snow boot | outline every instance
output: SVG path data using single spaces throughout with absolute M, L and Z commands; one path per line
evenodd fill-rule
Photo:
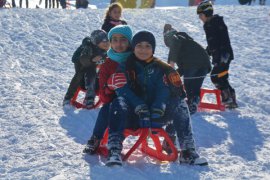
M 195 149 L 191 148 L 192 149 L 183 150 L 181 151 L 179 160 L 180 164 L 184 163 L 192 165 L 198 165 L 203 166 L 208 165 L 208 163 L 206 159 L 207 158 L 201 157 L 199 156 Z
M 187 102 L 190 113 L 190 115 L 192 115 L 196 113 L 197 111 L 198 105 L 200 101 L 200 97 L 196 96 L 193 97 L 189 99 L 188 100 Z
M 106 162 L 106 166 L 122 166 L 122 163 L 121 150 L 120 150 L 116 148 L 113 148 L 109 150 L 109 154 Z
M 92 108 L 94 106 L 95 98 L 93 97 L 86 97 L 83 103 L 84 103 L 84 105 L 88 108 Z
M 162 144 L 162 148 L 167 154 L 171 154 L 172 152 L 172 150 L 167 142 L 167 141 L 164 140 Z M 175 135 L 171 135 L 169 136 L 172 141 L 176 147 L 176 136 Z
M 235 90 L 233 88 L 230 90 L 232 101 L 232 103 L 230 105 L 231 108 L 237 108 L 238 106 L 237 102 L 236 101 L 236 97 Z
M 62 105 L 63 106 L 71 105 L 71 100 L 67 99 L 64 99 Z
M 100 143 L 101 140 L 97 138 L 97 137 L 93 135 L 88 142 L 86 146 L 83 151 L 83 153 L 86 153 L 92 155 L 96 153 L 99 147 Z

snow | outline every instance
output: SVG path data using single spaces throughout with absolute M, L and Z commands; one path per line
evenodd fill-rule
M 270 179 L 270 173 L 270 85 L 270 52 L 269 48 L 270 40 L 270 10 L 269 6 L 240 6 L 235 5 L 215 6 L 215 12 L 223 15 L 228 26 L 232 44 L 235 54 L 235 59 L 230 66 L 231 82 L 236 91 L 240 107 L 236 110 L 221 112 L 200 112 L 191 117 L 195 138 L 199 153 L 209 160 L 209 167 L 197 167 L 185 165 L 181 165 L 177 162 L 169 163 L 161 163 L 137 151 L 133 154 L 123 167 L 109 168 L 104 165 L 106 159 L 99 156 L 87 156 L 82 153 L 84 146 L 91 134 L 99 110 L 80 110 L 72 108 L 63 109 L 61 105 L 63 98 L 74 72 L 71 56 L 86 35 L 101 26 L 105 10 L 101 9 L 64 10 L 50 9 L 0 9 L 0 16 L 1 21 L 0 30 L 0 94 L 0 179 L 49 179 L 53 180 L 68 179 L 201 179 Z M 187 32 L 205 47 L 206 43 L 202 25 L 195 12 L 195 7 L 180 7 L 176 9 L 124 10 L 124 17 L 136 32 L 142 29 L 152 30 L 157 39 L 156 56 L 166 60 L 168 51 L 163 42 L 162 35 L 164 23 L 171 23 L 176 29 Z M 208 77 L 203 86 L 213 88 Z

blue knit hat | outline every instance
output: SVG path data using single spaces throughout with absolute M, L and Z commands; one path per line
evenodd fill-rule
M 130 27 L 131 26 L 125 25 L 118 25 L 116 26 L 109 31 L 108 36 L 109 40 L 111 41 L 113 35 L 116 34 L 120 34 L 127 38 L 130 43 L 131 43 L 132 35 L 132 31 Z
M 153 52 L 154 55 L 156 44 L 155 38 L 153 34 L 154 33 L 152 33 L 149 31 L 140 31 L 138 32 L 134 35 L 134 36 L 132 40 L 132 44 L 133 50 L 137 44 L 144 41 L 149 42 L 147 43 L 151 44 Z

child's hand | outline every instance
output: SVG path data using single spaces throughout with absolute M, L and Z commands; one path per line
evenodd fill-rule
M 97 62 L 101 60 L 102 58 L 102 56 L 98 55 L 100 56 L 95 56 L 92 60 L 93 62 Z

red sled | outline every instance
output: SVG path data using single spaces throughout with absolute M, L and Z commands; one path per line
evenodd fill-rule
M 200 92 L 200 102 L 198 106 L 199 111 L 202 111 L 204 109 L 210 109 L 214 110 L 225 111 L 225 106 L 222 104 L 221 99 L 221 91 L 218 89 L 204 89 L 202 88 Z M 203 97 L 207 94 L 214 94 L 216 99 L 216 105 L 215 103 L 211 103 L 203 102 Z
M 84 105 L 85 95 L 86 90 L 85 90 L 80 87 L 76 90 L 76 91 L 72 99 L 71 100 L 71 105 L 72 105 L 77 108 L 89 109 L 93 109 L 97 108 L 102 105 L 102 102 L 100 101 L 98 96 L 96 96 L 94 105 L 93 106 L 89 108 Z
M 139 136 L 138 140 L 136 142 L 128 152 L 123 156 L 123 161 L 127 160 L 132 153 L 138 148 L 141 146 L 141 151 L 146 154 L 150 156 L 155 158 L 160 161 L 173 161 L 177 160 L 178 156 L 178 151 L 174 144 L 166 132 L 161 128 L 140 128 L 136 130 L 129 129 L 125 129 L 124 134 L 125 138 L 131 135 L 134 136 Z M 108 136 L 109 134 L 108 129 L 108 127 L 101 142 L 98 151 L 99 154 L 106 156 L 108 155 L 107 142 L 108 144 Z M 170 148 L 172 152 L 173 153 L 167 154 L 164 150 L 163 152 L 162 146 L 160 140 L 160 138 L 165 139 L 162 141 L 166 141 Z M 154 147 L 150 147 L 148 141 L 149 138 L 151 138 L 154 144 Z

